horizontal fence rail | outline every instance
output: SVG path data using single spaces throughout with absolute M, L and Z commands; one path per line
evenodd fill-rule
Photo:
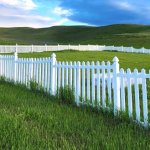
M 143 124 L 145 127 L 149 126 L 149 116 L 150 110 L 149 108 L 150 104 L 149 100 L 150 96 L 150 73 L 146 73 L 144 69 L 139 72 L 136 68 L 132 73 L 130 69 L 125 70 L 119 67 L 119 61 L 117 57 L 114 57 L 112 64 L 110 61 L 106 62 L 88 62 L 80 62 L 73 61 L 75 62 L 63 62 L 57 61 L 55 53 L 53 53 L 51 57 L 43 58 L 19 58 L 16 51 L 14 56 L 6 55 L 0 55 L 0 76 L 4 77 L 8 81 L 13 81 L 16 83 L 25 84 L 29 89 L 31 86 L 31 81 L 33 81 L 39 85 L 39 89 L 41 86 L 44 90 L 44 91 L 52 95 L 56 95 L 60 87 L 68 86 L 74 91 L 75 97 L 75 101 L 77 106 L 90 104 L 93 107 L 101 108 L 111 110 L 112 110 L 116 116 L 120 111 L 127 112 L 129 117 L 138 122 Z
M 17 45 L 0 45 L 0 53 L 11 53 L 16 52 L 21 53 L 36 52 L 53 51 L 71 50 L 86 51 L 117 51 L 121 52 L 136 53 L 141 53 L 150 54 L 150 49 L 147 49 L 143 47 L 138 49 L 136 48 L 130 47 L 118 46 L 114 46 L 98 45 L 66 45 L 34 45 L 19 45 L 15 44 Z

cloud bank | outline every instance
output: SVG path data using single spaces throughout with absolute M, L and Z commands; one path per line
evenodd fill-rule
M 150 10 L 150 1 L 148 0 L 114 0 L 89 0 L 83 1 L 85 0 L 73 0 L 75 1 L 69 0 L 59 0 L 60 2 L 60 7 L 62 7 L 64 9 L 68 9 L 72 10 L 73 14 L 71 16 L 67 17 L 72 20 L 86 23 L 94 25 L 100 25 L 117 24 L 124 23 L 143 24 L 149 24 L 150 22 L 150 16 L 149 18 Z

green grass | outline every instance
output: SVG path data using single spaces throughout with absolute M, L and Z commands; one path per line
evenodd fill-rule
M 41 149 L 79 149 L 109 149 L 113 150 L 120 149 L 150 149 L 150 131 L 139 127 L 128 121 L 124 121 L 121 119 L 114 118 L 111 114 L 99 113 L 90 109 L 84 108 L 78 108 L 71 105 L 65 105 L 58 102 L 54 100 L 56 98 L 39 93 L 32 92 L 28 90 L 22 86 L 10 84 L 11 83 L 0 82 L 0 145 L 0 149 L 17 149 L 30 149 L 34 150 Z
M 148 71 L 150 68 L 150 55 L 148 54 L 142 54 L 130 53 L 112 52 L 106 52 L 106 51 L 101 52 L 91 51 L 93 52 L 85 51 L 62 51 L 60 52 L 54 52 L 56 55 L 58 61 L 96 61 L 111 61 L 112 63 L 112 60 L 116 55 L 119 59 L 120 67 L 125 68 L 123 69 L 131 68 L 132 70 L 135 68 L 139 69 L 140 71 L 143 67 L 144 68 Z M 50 57 L 53 52 L 41 52 L 43 53 L 29 53 L 19 54 L 19 57 L 35 57 L 33 58 L 42 57 Z
M 0 28 L 0 44 L 17 44 L 15 43 L 22 44 L 46 44 L 44 43 L 51 44 L 88 44 L 113 45 L 120 46 L 118 45 L 129 46 L 133 46 L 138 48 L 143 47 L 150 48 L 150 26 L 145 25 L 141 25 L 122 24 L 118 25 L 112 25 L 99 27 L 81 26 L 57 26 L 46 28 L 37 29 L 29 28 Z

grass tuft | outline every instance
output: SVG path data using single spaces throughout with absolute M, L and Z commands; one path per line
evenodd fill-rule
M 68 86 L 63 86 L 65 87 L 60 87 L 57 92 L 57 95 L 56 96 L 61 103 L 70 104 L 74 104 L 75 102 L 75 95 L 73 90 Z

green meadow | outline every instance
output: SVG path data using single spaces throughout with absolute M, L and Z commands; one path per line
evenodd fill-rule
M 130 68 L 132 71 L 135 67 L 136 68 L 140 70 L 143 68 L 147 70 L 147 72 L 150 68 L 150 55 L 148 54 L 127 53 L 117 52 L 110 52 L 104 51 L 100 52 L 96 51 L 89 52 L 91 51 L 75 51 L 71 50 L 69 51 L 51 52 L 32 53 L 25 53 L 21 54 L 21 53 L 17 56 L 25 58 L 31 58 L 31 57 L 35 58 L 42 57 L 50 57 L 54 52 L 56 55 L 56 57 L 58 61 L 86 61 L 95 61 L 93 62 L 99 61 L 103 61 L 107 62 L 108 61 L 112 62 L 113 58 L 116 56 L 118 57 L 120 65 L 120 68 L 124 68 L 125 69 Z
M 11 84 L 0 80 L 0 145 L 0 149 L 5 150 L 18 150 L 18 149 L 22 150 L 27 149 L 31 150 L 44 149 L 42 150 L 48 149 L 52 150 L 59 149 L 87 150 L 104 149 L 109 149 L 113 150 L 120 149 L 124 150 L 129 149 L 150 149 L 150 131 L 136 125 L 128 120 L 115 117 L 113 117 L 113 114 L 102 111 L 98 112 L 96 110 L 88 108 L 79 108 L 72 105 L 65 104 L 61 102 L 54 97 L 53 96 L 49 96 L 43 93 L 30 91 L 23 86 Z

